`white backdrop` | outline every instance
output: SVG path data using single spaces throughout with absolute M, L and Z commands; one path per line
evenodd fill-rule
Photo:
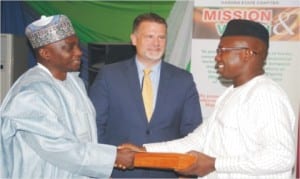
M 269 54 L 265 68 L 266 74 L 281 85 L 288 94 L 296 114 L 298 114 L 300 99 L 300 43 L 299 41 L 300 37 L 299 33 L 300 25 L 300 13 L 299 0 L 293 1 L 259 0 L 226 0 L 222 1 L 210 0 L 195 0 L 194 5 L 193 32 L 191 56 L 191 71 L 195 79 L 200 96 L 201 106 L 203 110 L 203 114 L 206 119 L 209 116 L 214 106 L 215 101 L 227 86 L 222 85 L 218 79 L 218 75 L 214 67 L 215 63 L 214 58 L 216 54 L 216 49 L 221 35 L 228 21 L 235 18 L 245 18 L 258 21 L 264 24 L 270 32 L 270 45 Z

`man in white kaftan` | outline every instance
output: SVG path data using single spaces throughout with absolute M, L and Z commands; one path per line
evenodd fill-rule
M 164 143 L 144 145 L 148 152 L 180 152 L 185 153 L 192 150 L 200 151 L 210 156 L 216 157 L 215 164 L 215 171 L 203 178 L 226 178 L 230 179 L 265 178 L 276 179 L 278 178 L 287 179 L 292 177 L 292 169 L 295 159 L 294 127 L 295 123 L 295 117 L 286 95 L 277 84 L 276 84 L 263 74 L 254 78 L 241 86 L 234 88 L 233 86 L 229 87 L 217 101 L 213 114 L 201 125 L 186 137 L 181 139 Z
M 285 92 L 273 81 L 265 75 L 263 67 L 268 53 L 269 41 L 269 33 L 265 27 L 261 24 L 254 21 L 239 19 L 229 21 L 219 43 L 215 59 L 217 72 L 224 78 L 232 81 L 232 85 L 218 98 L 212 115 L 201 125 L 186 137 L 176 140 L 160 143 L 144 144 L 144 148 L 140 147 L 136 150 L 145 150 L 148 152 L 178 152 L 185 153 L 187 152 L 196 157 L 196 161 L 190 166 L 184 169 L 177 170 L 177 172 L 186 175 L 195 175 L 206 178 L 237 179 L 287 179 L 292 177 L 292 172 L 295 162 L 295 115 L 288 98 Z M 135 148 L 129 144 L 127 147 Z
M 102 177 L 109 177 L 113 167 L 116 155 L 116 147 L 107 145 L 98 145 L 97 140 L 95 118 L 95 112 L 93 107 L 86 94 L 85 88 L 83 83 L 79 77 L 77 72 L 69 72 L 65 81 L 56 80 L 45 67 L 41 65 L 37 65 L 22 76 L 15 84 L 7 95 L 1 106 L 1 160 L 4 160 L 4 164 L 0 166 L 0 172 L 8 172 L 10 177 L 15 178 L 69 178 L 81 176 Z
M 82 53 L 79 47 L 79 43 L 69 19 L 63 15 L 56 15 L 48 18 L 44 18 L 29 25 L 26 30 L 27 35 L 36 53 L 37 57 L 38 65 L 25 72 L 14 84 L 1 104 L 0 143 L 0 178 L 55 178 L 59 179 L 68 178 L 109 178 L 115 163 L 118 163 L 123 168 L 130 166 L 133 161 L 133 156 L 132 152 L 118 149 L 114 146 L 101 144 L 97 144 L 97 132 L 95 120 L 95 110 L 87 95 L 84 84 L 76 72 L 80 66 L 80 58 Z

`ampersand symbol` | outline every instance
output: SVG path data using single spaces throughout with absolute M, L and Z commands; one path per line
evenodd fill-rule
M 286 35 L 284 34 L 294 35 L 294 33 L 286 23 L 286 21 L 290 18 L 291 14 L 289 13 L 281 13 L 280 15 L 279 13 L 279 17 L 278 19 L 279 21 L 280 22 L 275 25 L 274 24 L 273 32 L 278 35 Z M 284 28 L 280 33 L 279 28 L 279 27 L 283 27 Z

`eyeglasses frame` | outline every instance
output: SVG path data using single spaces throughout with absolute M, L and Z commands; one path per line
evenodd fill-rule
M 216 51 L 217 54 L 221 54 L 227 51 L 242 50 L 247 50 L 247 49 L 251 51 L 252 51 L 252 53 L 256 55 L 258 53 L 252 50 L 248 47 L 220 47 L 222 48 L 217 48 Z

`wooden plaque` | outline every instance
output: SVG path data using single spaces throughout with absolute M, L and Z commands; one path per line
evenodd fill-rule
M 134 167 L 150 168 L 169 169 L 184 169 L 188 167 L 196 161 L 196 157 L 192 155 L 187 154 L 171 153 L 161 153 L 143 152 L 139 152 L 135 154 L 134 165 Z

